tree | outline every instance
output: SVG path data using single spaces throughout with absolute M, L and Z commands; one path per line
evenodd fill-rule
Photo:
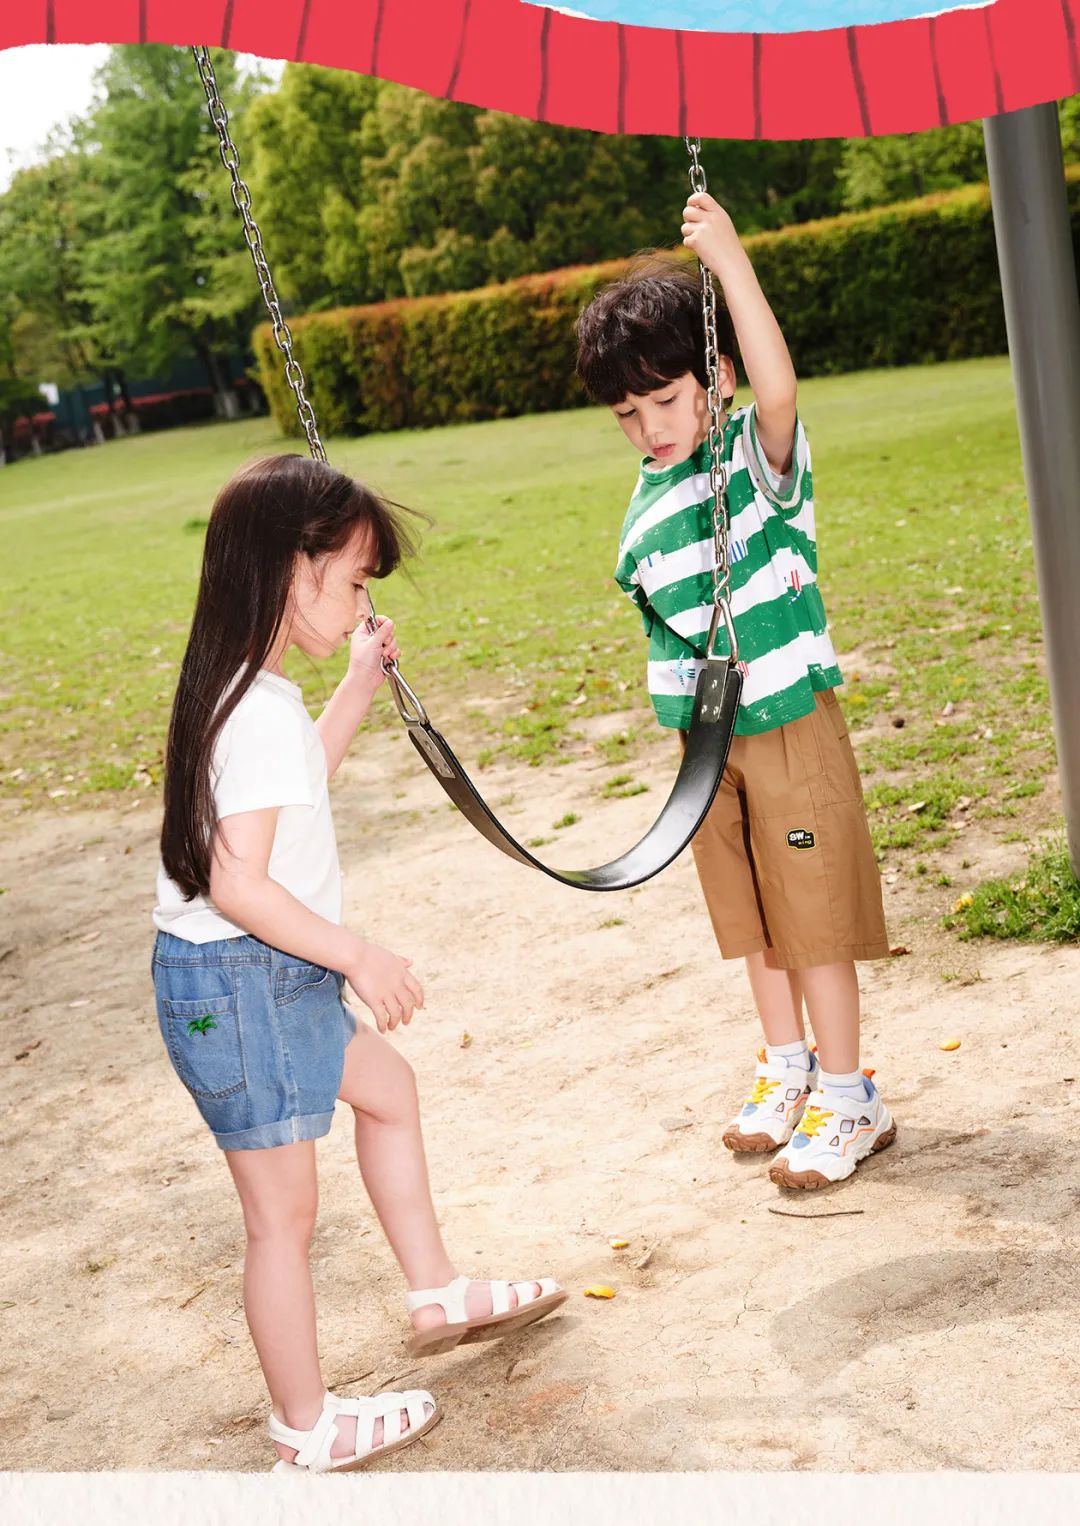
M 39 319 L 39 356 L 49 372 L 41 378 L 67 382 L 86 375 L 93 366 L 80 332 L 89 315 L 76 296 L 79 279 L 77 256 L 79 240 L 73 212 L 72 183 L 76 173 L 73 159 L 57 151 L 43 163 L 20 171 L 0 200 L 0 283 L 22 309 Z
M 843 147 L 842 140 L 751 141 L 707 139 L 702 142 L 701 158 L 712 193 L 726 206 L 740 232 L 746 234 L 833 215 L 841 210 L 841 191 L 837 178 Z M 681 192 L 689 189 L 687 178 L 688 158 L 682 138 L 654 138 L 642 140 L 650 146 L 656 179 L 654 190 L 655 212 L 669 241 L 677 241 Z M 674 237 L 669 231 L 674 221 Z
M 0 284 L 20 307 L 21 354 L 38 379 L 70 386 L 97 377 L 109 398 L 115 385 L 126 392 L 126 381 L 114 355 L 109 353 L 91 307 L 82 291 L 85 253 L 101 232 L 101 216 L 95 215 L 92 188 L 92 163 L 81 141 L 78 123 L 49 140 L 45 160 L 18 173 L 0 200 Z
M 101 222 L 101 234 L 86 248 L 83 288 L 106 348 L 147 373 L 164 369 L 181 355 L 195 353 L 202 361 L 223 413 L 234 414 L 237 408 L 226 366 L 228 352 L 245 347 L 257 306 L 257 295 L 217 146 L 188 50 L 144 45 L 113 48 L 97 79 L 104 94 L 88 118 L 88 136 L 93 152 L 93 179 L 86 203 Z M 239 132 L 247 104 L 263 82 L 257 77 L 241 78 L 232 53 L 214 52 L 214 65 L 226 104 Z
M 1080 162 L 1080 94 L 1075 94 L 1059 103 L 1059 119 L 1062 137 L 1063 151 L 1066 162 Z
M 326 306 L 335 298 L 335 283 L 327 271 L 323 245 L 328 230 L 358 211 L 368 193 L 361 184 L 359 137 L 363 119 L 376 97 L 377 81 L 345 71 L 287 64 L 276 90 L 257 96 L 244 119 L 241 144 L 241 172 L 249 184 L 268 256 L 281 292 L 304 311 Z
M 905 135 L 851 140 L 844 145 L 840 174 L 845 208 L 853 210 L 919 197 L 933 191 L 950 189 L 987 178 L 981 124 L 972 122 Z
M 12 458 L 12 443 L 15 421 L 21 417 L 30 420 L 34 412 L 43 405 L 35 382 L 20 365 L 19 346 L 19 316 L 13 298 L 0 287 L 0 466 Z
M 615 257 L 648 245 L 678 244 L 681 209 L 689 191 L 686 149 L 681 139 L 604 135 L 430 100 L 394 84 L 381 90 L 361 134 L 362 180 L 377 187 L 376 213 L 362 209 L 353 236 L 374 251 L 371 267 L 384 279 L 383 295 L 414 295 Z M 706 143 L 702 149 L 711 188 L 726 203 L 743 232 L 780 224 L 794 215 L 819 216 L 838 209 L 839 145 Z M 335 239 L 351 232 L 343 222 L 326 254 L 345 266 Z
M 839 172 L 844 207 L 853 210 L 885 204 L 988 179 L 981 122 L 975 121 L 908 135 L 850 140 L 844 144 Z M 1060 103 L 1059 110 L 1064 154 L 1067 162 L 1080 160 L 1080 96 L 1074 96 Z
M 245 124 L 256 210 L 283 296 L 302 309 L 466 288 L 531 272 L 612 257 L 645 245 L 678 243 L 681 206 L 688 190 L 686 153 L 681 139 L 606 135 L 530 121 L 428 96 L 411 88 L 304 65 L 288 65 L 277 90 L 256 100 Z M 840 209 L 840 143 L 706 143 L 703 150 L 711 184 L 746 232 Z
M 407 99 L 401 129 L 405 144 L 383 202 L 402 238 L 396 266 L 401 290 L 409 297 L 575 263 L 602 260 L 651 241 L 654 227 L 647 205 L 653 198 L 640 141 L 533 123 L 495 112 L 478 112 L 467 122 L 468 138 L 448 144 L 440 123 Z M 629 184 L 640 184 L 642 197 L 626 194 Z M 389 91 L 379 107 L 387 115 L 392 98 Z

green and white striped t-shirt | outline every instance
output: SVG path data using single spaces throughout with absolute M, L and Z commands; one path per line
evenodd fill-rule
M 802 423 L 796 422 L 792 470 L 781 479 L 769 466 L 756 439 L 753 405 L 735 411 L 725 423 L 723 457 L 729 464 L 728 504 L 730 521 L 731 603 L 745 681 L 735 731 L 745 736 L 770 730 L 813 711 L 814 693 L 842 683 L 818 587 L 810 454 Z M 687 460 L 665 469 L 649 469 L 650 457 L 643 458 L 638 481 L 624 520 L 615 579 L 640 610 L 649 639 L 648 687 L 658 722 L 667 727 L 688 729 L 712 611 L 713 549 L 708 437 Z M 715 645 L 721 655 L 729 649 L 722 621 Z

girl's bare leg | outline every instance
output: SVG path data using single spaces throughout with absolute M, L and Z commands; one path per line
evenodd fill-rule
M 339 1095 L 354 1111 L 356 1154 L 365 1187 L 411 1290 L 444 1286 L 458 1275 L 445 1249 L 432 1202 L 422 1136 L 416 1081 L 411 1066 L 391 1043 L 361 1022 L 347 1049 Z M 489 1284 L 479 1281 L 469 1287 L 466 1298 L 467 1317 L 479 1319 L 492 1312 Z M 429 1304 L 411 1316 L 416 1330 L 432 1328 L 446 1321 L 441 1307 Z M 516 1307 L 516 1295 L 511 1289 L 510 1307 Z
M 244 1309 L 276 1416 L 297 1430 L 309 1430 L 321 1412 L 325 1387 L 319 1368 L 314 1293 L 308 1260 L 318 1201 L 314 1141 L 305 1141 L 275 1148 L 224 1152 L 242 1204 L 247 1240 L 244 1275 Z M 338 1436 L 332 1447 L 332 1456 L 350 1455 L 355 1447 L 356 1419 L 342 1416 L 338 1423 Z M 296 1450 L 275 1443 L 280 1456 L 292 1461 Z M 382 1420 L 375 1426 L 374 1445 L 382 1444 Z M 402 1411 L 402 1428 L 408 1428 L 408 1416 Z

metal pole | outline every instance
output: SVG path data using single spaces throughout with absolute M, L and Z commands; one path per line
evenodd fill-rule
M 984 128 L 995 230 L 1036 567 L 1067 837 L 1073 873 L 1080 879 L 1080 313 L 1056 103 L 986 118 Z

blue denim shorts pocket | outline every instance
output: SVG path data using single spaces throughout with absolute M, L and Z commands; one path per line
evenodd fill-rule
M 297 962 L 276 967 L 273 973 L 273 992 L 275 1004 L 280 1007 L 307 996 L 318 997 L 322 992 L 331 990 L 331 983 L 336 981 L 336 974 L 328 969 L 311 963 Z
M 196 1097 L 221 1100 L 243 1091 L 246 1083 L 235 992 L 196 999 L 160 999 L 160 1016 L 167 1047 L 178 1075 L 188 1089 Z

